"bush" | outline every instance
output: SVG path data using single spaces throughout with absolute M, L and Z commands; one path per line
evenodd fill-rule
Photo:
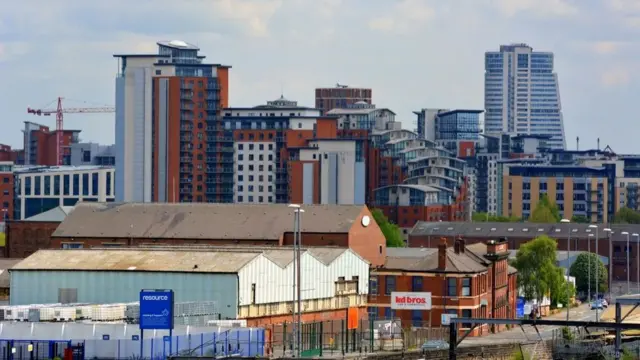
M 574 340 L 574 335 L 569 328 L 565 326 L 565 327 L 562 328 L 562 336 L 564 340 Z

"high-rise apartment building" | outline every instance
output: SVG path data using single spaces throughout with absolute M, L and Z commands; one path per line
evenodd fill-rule
M 120 72 L 116 80 L 116 186 L 117 201 L 157 202 L 223 202 L 232 200 L 232 193 L 226 192 L 222 184 L 233 179 L 233 149 L 225 148 L 221 118 L 221 110 L 228 105 L 228 71 L 230 66 L 205 63 L 198 47 L 182 41 L 175 40 L 158 42 L 158 54 L 135 54 L 113 55 L 119 59 Z
M 24 152 L 24 165 L 44 165 L 49 166 L 58 165 L 57 150 L 57 134 L 56 130 L 51 131 L 49 127 L 39 124 L 33 122 L 25 121 L 25 126 L 23 130 L 24 140 L 23 146 Z M 63 158 L 63 165 L 69 165 L 71 152 L 70 147 L 73 144 L 78 143 L 80 130 L 63 130 L 62 136 L 63 148 L 62 146 Z
M 486 52 L 485 57 L 485 133 L 505 133 L 547 135 L 553 135 L 547 144 L 552 148 L 563 150 L 566 146 L 557 73 L 554 72 L 554 55 L 550 52 L 534 52 L 532 48 L 525 44 L 502 45 L 499 52 Z
M 335 109 L 345 109 L 354 104 L 361 102 L 372 104 L 372 89 L 368 88 L 357 88 L 349 87 L 346 85 L 336 84 L 336 86 L 331 88 L 315 88 L 315 107 L 320 110 L 325 114 L 329 111 Z

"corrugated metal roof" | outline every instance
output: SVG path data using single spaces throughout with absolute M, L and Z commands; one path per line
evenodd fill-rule
M 472 237 L 495 238 L 503 237 L 512 238 L 533 238 L 540 235 L 546 235 L 553 238 L 559 238 L 566 239 L 570 234 L 572 238 L 585 239 L 591 234 L 596 235 L 596 228 L 589 228 L 590 224 L 567 223 L 547 224 L 521 222 L 515 223 L 489 222 L 426 222 L 420 221 L 410 230 L 410 236 L 453 236 Z M 612 229 L 614 233 L 612 236 L 613 241 L 626 241 L 626 235 L 620 234 L 625 231 L 631 234 L 636 233 L 640 233 L 640 225 L 617 224 L 609 226 L 598 224 L 598 236 L 601 238 L 607 238 L 608 234 L 603 230 L 608 227 Z
M 207 246 L 161 246 L 153 247 L 73 249 L 40 250 L 24 260 L 18 260 L 12 270 L 55 270 L 116 271 L 144 271 L 167 272 L 232 273 L 238 271 L 257 256 L 263 255 L 277 265 L 284 268 L 293 261 L 293 247 L 239 247 L 223 246 L 219 247 Z M 356 253 L 347 248 L 327 247 L 301 248 L 302 252 L 307 252 L 322 263 L 328 266 L 343 253 L 348 252 Z
M 124 204 L 102 203 L 80 203 L 53 233 L 52 237 L 127 238 L 229 239 L 279 239 L 284 233 L 293 231 L 293 210 L 285 204 L 253 205 L 241 204 L 169 203 L 128 203 Z M 302 232 L 331 233 L 347 233 L 355 222 L 359 222 L 359 216 L 363 209 L 364 205 L 304 205 L 305 212 L 302 216 L 301 226 Z
M 218 251 L 199 251 L 175 249 L 171 251 L 166 250 L 114 249 L 70 249 L 68 250 L 40 250 L 15 265 L 11 270 L 43 270 L 58 271 L 63 270 L 76 271 L 80 270 L 91 271 L 140 271 L 163 272 L 228 273 L 238 272 L 242 267 L 262 253 L 261 251 L 246 252 Z
M 20 259 L 6 258 L 4 259 L 0 259 L 0 288 L 9 288 L 10 284 L 10 275 L 8 270 L 10 269 L 18 263 L 24 259 Z

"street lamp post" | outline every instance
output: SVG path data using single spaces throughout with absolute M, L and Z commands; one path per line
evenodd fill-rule
M 596 286 L 595 290 L 596 296 L 596 301 L 598 300 L 599 282 L 599 277 L 598 272 L 599 264 L 600 263 L 596 262 L 595 276 L 596 282 Z M 596 247 L 595 252 L 596 250 L 597 259 L 599 260 L 598 244 L 599 240 L 599 229 L 597 225 L 589 225 L 589 228 L 595 228 L 596 234 Z M 596 321 L 599 321 L 599 315 L 597 303 L 596 304 Z
M 588 237 L 588 301 L 590 302 L 592 301 L 591 296 L 591 274 L 590 272 L 591 268 L 590 264 L 591 254 L 590 244 L 592 239 L 590 239 L 594 237 L 594 234 L 589 234 Z
M 630 234 L 626 231 L 625 231 L 620 234 L 625 235 L 626 235 L 626 257 L 627 267 L 626 271 L 627 275 L 627 294 L 630 294 L 630 272 L 629 263 L 630 257 L 629 252 L 630 238 Z
M 637 238 L 638 240 L 636 247 L 637 249 L 636 263 L 637 273 L 637 279 L 636 277 L 637 283 L 637 292 L 640 292 L 640 234 L 636 233 L 633 233 L 632 236 Z
M 609 242 L 609 247 L 608 274 L 608 282 L 609 294 L 612 294 L 613 289 L 612 276 L 613 265 L 612 256 L 613 249 L 612 244 L 612 238 L 614 233 L 611 228 L 606 228 L 602 230 L 607 233 Z
M 570 225 L 568 229 L 567 246 L 567 263 L 566 282 L 565 287 L 566 285 L 567 302 L 566 307 L 567 305 L 567 311 L 566 318 L 567 322 L 569 321 L 570 303 L 569 279 L 570 263 L 570 248 L 571 234 L 571 230 Z M 562 220 L 561 218 L 561 223 L 565 223 L 569 224 L 571 220 L 563 218 Z
M 299 204 L 291 204 L 288 206 L 294 210 L 294 235 L 293 258 L 293 277 L 294 291 L 292 312 L 294 321 L 293 322 L 292 336 L 294 340 L 293 349 L 294 355 L 298 358 L 300 357 L 301 345 L 301 271 L 301 215 L 304 211 Z

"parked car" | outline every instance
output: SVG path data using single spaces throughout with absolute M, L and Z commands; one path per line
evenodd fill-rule
M 430 350 L 442 350 L 449 349 L 449 343 L 443 340 L 430 340 L 423 343 L 422 348 L 423 351 Z
M 596 300 L 591 303 L 591 310 L 600 309 L 604 309 L 603 302 L 602 300 Z

